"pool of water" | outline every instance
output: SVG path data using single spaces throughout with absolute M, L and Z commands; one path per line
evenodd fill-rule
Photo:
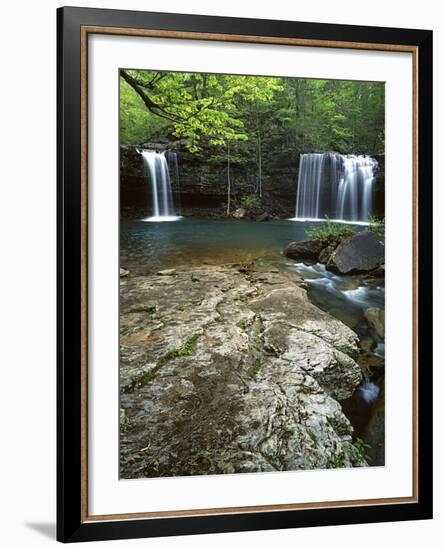
M 143 221 L 122 222 L 120 230 L 120 250 L 121 266 L 134 272 L 147 273 L 162 269 L 190 265 L 234 263 L 246 263 L 255 259 L 272 264 L 280 269 L 298 273 L 306 282 L 311 300 L 322 309 L 338 318 L 357 332 L 361 339 L 372 337 L 371 352 L 384 356 L 384 342 L 371 333 L 363 311 L 370 307 L 384 308 L 384 279 L 373 279 L 359 275 L 343 276 L 330 272 L 322 265 L 297 262 L 284 257 L 282 251 L 289 242 L 306 239 L 308 229 L 319 224 L 315 222 L 298 222 L 287 220 L 265 222 L 222 220 L 202 220 L 191 218 L 184 218 L 172 223 L 147 223 Z
M 265 222 L 244 221 L 204 220 L 184 218 L 173 223 L 147 223 L 143 221 L 122 222 L 120 234 L 121 256 L 121 266 L 134 271 L 153 270 L 165 267 L 203 263 L 217 264 L 251 260 L 258 257 L 281 258 L 282 249 L 291 241 L 306 239 L 306 229 L 317 224 L 294 222 L 286 220 Z

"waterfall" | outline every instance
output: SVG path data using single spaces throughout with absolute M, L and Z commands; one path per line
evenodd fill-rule
M 156 222 L 175 221 L 182 217 L 176 215 L 174 209 L 169 169 L 168 163 L 164 152 L 160 153 L 155 151 L 147 150 L 138 150 L 143 158 L 145 175 L 150 183 L 152 200 L 152 215 L 142 221 Z
M 367 223 L 372 212 L 375 175 L 375 170 L 378 164 L 376 160 L 369 156 L 343 155 L 336 153 L 308 153 L 301 155 L 300 160 L 296 202 L 295 220 L 319 220 L 327 218 L 337 221 L 348 222 Z

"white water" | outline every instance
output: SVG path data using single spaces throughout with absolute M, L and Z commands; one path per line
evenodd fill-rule
M 368 304 L 369 296 L 369 289 L 364 286 L 359 286 L 355 289 L 343 291 L 344 296 L 353 302 L 360 305 L 365 306 Z
M 164 153 L 159 153 L 155 151 L 141 150 L 140 153 L 143 158 L 145 172 L 146 176 L 150 183 L 152 200 L 152 215 L 142 221 L 148 222 L 169 222 L 178 220 L 182 216 L 177 216 L 174 209 L 168 163 Z
M 323 220 L 327 217 L 332 220 L 345 223 L 350 222 L 362 224 L 368 223 L 373 207 L 373 200 L 375 177 L 374 173 L 378 164 L 376 160 L 369 156 L 343 155 L 336 153 L 309 153 L 301 155 L 298 180 L 295 217 L 291 220 L 302 221 L 314 221 Z
M 370 404 L 376 401 L 380 393 L 380 389 L 378 385 L 370 381 L 365 381 L 359 388 L 359 392 L 362 398 L 366 403 Z

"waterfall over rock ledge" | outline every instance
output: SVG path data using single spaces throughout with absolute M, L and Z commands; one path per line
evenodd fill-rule
M 332 220 L 344 222 L 367 223 L 373 212 L 375 173 L 378 163 L 373 157 L 361 155 L 343 155 L 336 153 L 307 153 L 301 154 L 297 190 L 295 220 L 322 220 L 327 217 Z
M 174 208 L 169 170 L 169 166 L 164 152 L 159 152 L 148 150 L 139 150 L 140 153 L 143 158 L 145 175 L 151 186 L 152 206 L 152 215 L 142 221 L 154 222 L 175 221 L 182 217 L 176 215 Z M 175 170 L 177 170 L 177 159 L 174 159 L 175 163 Z

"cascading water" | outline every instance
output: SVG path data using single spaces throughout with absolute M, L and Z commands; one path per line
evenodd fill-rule
M 181 216 L 177 216 L 174 209 L 169 170 L 168 163 L 164 152 L 160 153 L 155 151 L 147 150 L 138 150 L 143 158 L 145 173 L 146 177 L 150 181 L 152 200 L 152 215 L 142 221 L 155 222 L 175 221 L 181 218 Z
M 300 161 L 297 192 L 295 220 L 322 220 L 327 217 L 336 221 L 347 222 L 368 223 L 369 217 L 372 213 L 375 176 L 375 171 L 378 164 L 376 160 L 369 156 L 343 155 L 336 153 L 309 153 L 301 155 Z

